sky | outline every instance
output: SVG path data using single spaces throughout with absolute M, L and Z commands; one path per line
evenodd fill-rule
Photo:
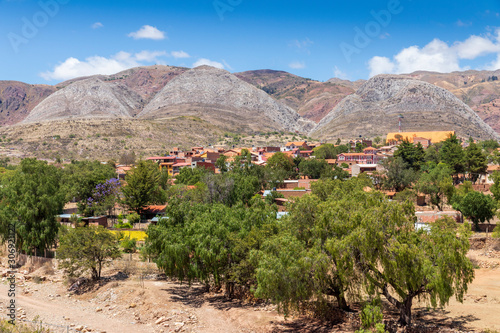
M 260 0 L 104 0 L 0 0 L 0 80 L 15 80 L 33 84 L 53 84 L 76 77 L 97 74 L 113 74 L 131 67 L 159 64 L 175 66 L 194 67 L 205 64 L 236 72 L 261 69 L 283 70 L 303 77 L 324 81 L 334 77 L 351 80 L 366 79 L 381 73 L 410 73 L 417 70 L 444 72 L 460 71 L 469 69 L 488 70 L 500 69 L 500 0 L 471 1 L 387 0 L 330 1 Z

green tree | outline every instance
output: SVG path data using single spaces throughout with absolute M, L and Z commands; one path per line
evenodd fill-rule
M 85 215 L 91 215 L 92 213 L 88 206 L 89 202 L 88 199 L 92 197 L 96 188 L 99 184 L 103 184 L 110 179 L 116 178 L 116 173 L 114 168 L 108 164 L 102 164 L 98 161 L 72 161 L 71 165 L 66 166 L 63 173 L 62 178 L 63 189 L 66 194 L 66 201 L 72 201 L 74 198 L 77 202 L 79 213 Z
M 365 143 L 357 142 L 355 148 L 355 152 L 359 153 L 363 152 L 364 149 L 368 147 L 367 146 Z
M 474 223 L 476 230 L 478 230 L 478 224 L 483 223 L 490 220 L 494 217 L 497 210 L 497 204 L 493 198 L 489 195 L 486 195 L 480 192 L 475 191 L 471 191 L 466 194 L 462 197 L 456 199 L 453 205 L 453 208 L 460 211 L 463 215 Z
M 495 183 L 491 185 L 490 190 L 492 193 L 495 199 L 495 200 L 500 201 L 500 172 L 498 171 L 496 171 L 492 173 L 492 178 L 494 182 Z
M 292 157 L 282 152 L 275 152 L 267 161 L 267 167 L 272 170 L 276 172 L 277 171 L 281 171 L 286 179 L 290 178 L 295 172 L 295 165 Z
M 443 163 L 440 163 L 428 172 L 422 173 L 416 185 L 416 189 L 421 192 L 430 196 L 431 204 L 441 210 L 443 209 L 444 200 L 445 198 L 450 202 L 454 192 L 453 179 L 452 181 L 451 175 L 452 171 L 449 166 Z
M 190 185 L 194 185 L 202 181 L 203 177 L 210 172 L 210 171 L 204 168 L 198 168 L 200 167 L 194 168 L 186 167 L 181 169 L 178 175 L 176 175 L 176 179 L 175 183 L 178 184 Z
M 479 143 L 480 147 L 489 153 L 490 153 L 498 148 L 500 148 L 500 146 L 497 140 L 491 139 L 490 140 L 486 140 L 482 141 Z
M 416 171 L 420 170 L 420 166 L 422 165 L 424 161 L 425 153 L 423 147 L 419 142 L 416 146 L 407 139 L 404 139 L 398 147 L 398 148 L 394 154 L 395 158 L 401 157 L 405 163 L 406 163 L 412 168 Z
M 313 154 L 316 158 L 321 159 L 336 159 L 337 155 L 337 151 L 335 146 L 332 144 L 327 144 L 329 143 L 313 148 Z
M 10 178 L 5 181 L 0 191 L 1 198 L 0 203 L 0 228 L 2 237 L 4 241 L 8 238 L 10 225 L 14 223 L 16 234 L 16 249 L 25 251 L 29 254 L 38 254 L 54 245 L 60 224 L 56 221 L 56 215 L 61 213 L 64 203 L 64 195 L 60 188 L 61 171 L 53 166 L 49 166 L 46 162 L 33 159 L 24 159 Z
M 414 170 L 410 168 L 409 164 L 404 161 L 402 157 L 396 157 L 392 158 L 388 158 L 382 161 L 382 165 L 384 169 L 384 173 L 385 177 L 381 179 L 383 187 L 387 189 L 394 189 L 397 193 L 411 186 L 413 182 L 417 179 L 418 175 Z
M 429 146 L 425 151 L 424 160 L 426 162 L 430 162 L 436 164 L 437 164 L 440 162 L 440 158 L 438 148 L 438 146 L 434 144 L 434 145 Z
M 451 168 L 452 174 L 456 176 L 456 175 L 465 171 L 464 152 L 462 148 L 461 144 L 456 135 L 450 135 L 443 143 L 441 148 L 439 151 L 440 158 L 440 162 L 445 163 Z
M 162 204 L 166 202 L 165 189 L 166 184 L 161 182 L 166 180 L 161 174 L 166 171 L 160 171 L 156 163 L 149 161 L 139 161 L 135 168 L 128 172 L 125 178 L 127 185 L 122 188 L 123 202 L 126 206 L 140 214 L 145 206 L 152 204 Z
M 146 242 L 147 252 L 166 275 L 190 282 L 196 279 L 204 283 L 207 287 L 225 285 L 227 294 L 231 295 L 235 284 L 246 285 L 248 290 L 253 283 L 254 277 L 254 268 L 249 259 L 249 254 L 252 249 L 259 249 L 264 239 L 273 233 L 276 217 L 276 210 L 266 204 L 259 198 L 250 202 L 248 208 L 241 204 L 231 208 L 221 204 L 207 205 L 193 205 L 188 201 L 177 198 L 170 202 L 166 213 L 169 218 L 161 219 L 157 226 L 150 226 L 147 231 L 148 235 Z
M 332 169 L 324 159 L 312 158 L 310 159 L 305 159 L 300 162 L 299 167 L 299 171 L 301 175 L 309 177 L 311 179 L 319 179 L 322 175 L 326 173 Z
M 227 156 L 223 155 L 220 155 L 220 156 L 217 160 L 215 164 L 215 166 L 219 169 L 221 173 L 224 173 L 228 171 L 227 160 Z
M 467 178 L 474 183 L 475 183 L 479 176 L 486 173 L 487 169 L 487 157 L 483 153 L 479 147 L 479 146 L 472 142 L 465 150 L 464 157 L 465 171 L 467 174 Z
M 380 143 L 382 140 L 380 136 L 378 136 L 373 139 L 375 140 L 373 140 L 376 145 L 380 144 Z
M 412 303 L 415 298 L 429 301 L 432 307 L 444 306 L 454 294 L 461 303 L 469 283 L 473 281 L 474 271 L 471 261 L 467 258 L 470 232 L 464 224 L 457 230 L 455 221 L 448 217 L 432 223 L 430 232 L 422 230 L 414 231 L 414 222 L 413 205 L 408 203 L 402 204 L 384 201 L 364 210 L 364 217 L 359 220 L 359 225 L 344 241 L 342 250 L 350 252 L 360 270 L 362 270 L 367 292 L 371 294 L 381 292 L 389 302 L 399 310 L 401 325 L 411 325 L 412 317 Z
M 57 252 L 57 256 L 61 263 L 60 264 L 70 276 L 80 275 L 90 271 L 93 280 L 100 280 L 102 267 L 107 263 L 109 259 L 114 259 L 120 257 L 119 242 L 116 236 L 110 231 L 101 226 L 97 227 L 90 227 L 72 228 L 60 238 L 60 246 Z

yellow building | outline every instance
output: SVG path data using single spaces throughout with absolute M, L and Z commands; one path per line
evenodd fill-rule
M 388 143 L 393 142 L 397 142 L 406 139 L 411 142 L 413 142 L 414 138 L 423 138 L 430 139 L 432 143 L 440 142 L 446 140 L 450 135 L 454 135 L 456 131 L 430 131 L 428 132 L 402 132 L 388 133 L 386 141 Z

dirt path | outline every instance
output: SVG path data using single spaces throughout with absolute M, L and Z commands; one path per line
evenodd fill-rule
M 226 332 L 271 332 L 274 322 L 283 320 L 282 316 L 270 308 L 263 306 L 247 306 L 238 301 L 227 301 L 224 297 L 203 293 L 202 287 L 196 285 L 191 287 L 167 281 L 145 281 L 141 284 L 137 279 L 131 278 L 122 281 L 110 282 L 96 290 L 82 295 L 69 295 L 62 283 L 41 283 L 27 282 L 18 284 L 16 303 L 29 320 L 37 317 L 44 322 L 59 325 L 70 325 L 75 328 L 81 325 L 93 332 L 121 333 L 132 332 L 203 332 L 207 333 Z M 0 286 L 0 306 L 4 309 L 9 301 L 7 284 L 3 283 Z M 1 310 L 4 317 L 6 310 Z

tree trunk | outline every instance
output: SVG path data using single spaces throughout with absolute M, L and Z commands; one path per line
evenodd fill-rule
M 392 296 L 390 294 L 386 285 L 381 289 L 383 294 L 389 302 L 399 309 L 400 313 L 400 317 L 399 321 L 401 325 L 405 326 L 407 325 L 411 325 L 411 313 L 412 301 L 414 296 L 408 296 L 401 302 L 396 299 Z
M 404 326 L 411 325 L 411 313 L 412 301 L 412 297 L 408 297 L 402 302 L 401 302 L 399 307 L 400 313 L 400 320 L 399 318 L 400 324 Z
M 339 295 L 337 296 L 336 296 L 338 304 L 338 307 L 343 310 L 349 312 L 353 310 L 348 306 L 348 305 L 344 296 L 343 295 Z

